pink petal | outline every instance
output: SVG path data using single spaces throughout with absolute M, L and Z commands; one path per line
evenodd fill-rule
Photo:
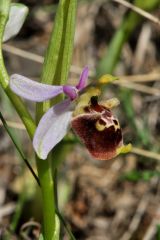
M 10 81 L 10 87 L 14 93 L 15 92 L 18 95 L 26 99 L 37 102 L 42 102 L 46 100 L 50 99 L 56 96 L 61 93 L 63 93 L 63 87 L 61 86 L 55 86 L 39 83 L 23 76 L 16 74 L 15 74 L 11 76 Z
M 80 77 L 79 82 L 76 87 L 78 90 L 82 90 L 86 85 L 86 80 L 87 82 L 89 72 L 89 68 L 87 67 L 85 67 L 82 72 Z
M 67 133 L 68 129 L 71 119 L 72 115 L 72 111 L 70 110 L 71 104 L 71 100 L 67 99 L 55 105 L 46 112 L 41 119 L 35 133 L 33 141 L 33 145 L 36 152 L 40 159 L 46 159 L 48 154 L 54 147 L 58 142 L 60 142 Z
M 78 92 L 77 88 L 73 86 L 72 86 L 67 85 L 63 86 L 63 91 L 71 100 L 75 100 L 73 99 L 77 98 L 78 94 L 77 92 Z

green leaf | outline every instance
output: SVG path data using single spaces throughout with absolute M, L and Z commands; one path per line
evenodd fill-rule
M 42 75 L 42 82 L 50 84 L 57 84 L 57 85 L 66 83 L 66 81 L 68 77 L 69 70 L 71 62 L 74 44 L 75 23 L 76 15 L 77 4 L 77 0 L 61 0 L 59 4 L 53 29 L 48 49 L 47 50 L 44 63 Z
M 9 17 L 5 27 L 3 38 L 3 42 L 4 42 L 17 35 L 19 32 L 28 14 L 28 7 L 22 4 L 18 4 L 18 3 L 16 4 L 11 4 L 10 10 L 9 13 Z

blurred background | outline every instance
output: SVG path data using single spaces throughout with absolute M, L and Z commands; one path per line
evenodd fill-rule
M 160 152 L 160 95 L 160 24 L 158 20 L 160 16 L 160 1 L 153 6 L 153 0 L 148 1 L 148 6 L 141 6 L 156 18 L 147 17 L 131 12 L 129 8 L 123 5 L 123 1 L 91 0 L 79 0 L 78 4 L 74 54 L 68 83 L 76 83 L 84 66 L 88 65 L 90 70 L 90 81 L 95 80 L 100 76 L 106 73 L 111 73 L 119 77 L 117 83 L 109 85 L 103 93 L 103 99 L 114 97 L 120 98 L 121 105 L 113 111 L 118 117 L 123 130 L 124 143 L 132 143 L 133 149 L 131 153 L 118 156 L 115 160 L 105 161 L 99 161 L 92 159 L 84 146 L 76 140 L 71 130 L 67 139 L 55 149 L 55 156 L 57 151 L 62 164 L 58 174 L 59 184 L 59 207 L 69 224 L 77 240 L 149 240 L 160 239 Z M 0 121 L 0 239 L 10 239 L 14 240 L 21 239 L 38 239 L 41 220 L 41 199 L 38 187 L 27 167 L 19 156 Z M 3 45 L 5 61 L 9 74 L 18 73 L 35 80 L 39 81 L 42 68 L 43 57 L 48 43 L 58 4 L 58 1 L 48 0 L 25 0 L 20 2 L 26 4 L 30 10 L 28 17 L 19 35 Z M 32 144 L 19 118 L 1 88 L 0 90 L 0 108 L 23 152 L 35 169 L 35 164 Z M 35 106 L 33 102 L 25 102 L 33 115 Z M 65 240 L 69 239 L 62 226 L 61 239 Z

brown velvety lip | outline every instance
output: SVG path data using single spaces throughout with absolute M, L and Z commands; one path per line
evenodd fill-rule
M 114 125 L 107 127 L 102 131 L 98 131 L 95 126 L 95 125 L 97 121 L 101 121 L 101 114 L 82 114 L 72 119 L 72 127 L 75 132 L 80 138 L 87 148 L 91 155 L 97 159 L 102 160 L 108 160 L 115 157 L 117 154 L 116 152 L 117 148 L 123 145 L 122 134 L 121 129 L 119 128 L 115 128 Z M 118 122 L 117 118 L 112 119 Z

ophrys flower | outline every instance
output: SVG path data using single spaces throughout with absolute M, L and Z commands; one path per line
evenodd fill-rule
M 98 103 L 99 90 L 92 88 L 88 90 L 79 97 L 79 92 L 86 87 L 86 81 L 88 77 L 88 68 L 86 67 L 82 72 L 78 84 L 75 86 L 69 85 L 59 86 L 55 86 L 39 83 L 38 83 L 20 75 L 15 74 L 10 77 L 10 87 L 16 94 L 26 99 L 37 102 L 42 102 L 51 99 L 59 94 L 64 93 L 68 98 L 50 108 L 43 116 L 40 121 L 36 130 L 33 141 L 33 146 L 38 156 L 42 159 L 46 159 L 48 154 L 54 147 L 57 143 L 61 141 L 66 134 L 71 123 L 72 128 L 80 138 L 95 159 L 107 160 L 112 158 L 121 152 L 126 152 L 130 149 L 130 145 L 124 146 L 123 143 L 122 132 L 117 118 L 112 114 L 111 109 L 119 104 L 118 99 L 114 98 L 106 101 Z M 73 111 L 72 102 L 78 98 L 77 105 Z

